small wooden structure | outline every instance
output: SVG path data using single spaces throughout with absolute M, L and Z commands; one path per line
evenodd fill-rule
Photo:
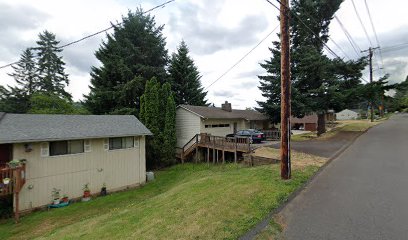
M 27 165 L 23 164 L 22 165 L 14 168 L 5 167 L 5 168 L 0 169 L 0 185 L 1 183 L 0 192 L 0 196 L 2 196 L 13 195 L 15 204 L 14 208 L 15 220 L 17 223 L 19 220 L 19 193 L 24 185 L 26 180 L 25 175 L 26 166 Z M 8 181 L 9 178 L 9 183 L 5 184 L 6 180 Z
M 221 159 L 224 164 L 225 160 L 225 152 L 229 152 L 234 153 L 234 162 L 237 162 L 238 153 L 247 153 L 251 151 L 250 140 L 248 137 L 226 137 L 214 136 L 203 133 L 201 134 L 197 134 L 188 142 L 182 148 L 178 149 L 176 153 L 178 158 L 181 159 L 182 164 L 189 157 L 195 152 L 195 162 L 199 161 L 200 156 L 199 151 L 204 149 L 204 154 L 208 163 L 210 160 L 210 150 L 213 155 L 212 157 L 213 163 L 218 162 L 220 153 L 222 157 Z

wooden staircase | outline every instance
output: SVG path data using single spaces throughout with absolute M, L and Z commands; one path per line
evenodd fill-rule
M 192 156 L 193 153 L 198 153 L 199 148 L 206 148 L 208 152 L 211 148 L 213 151 L 234 152 L 234 153 L 241 152 L 245 153 L 250 151 L 251 147 L 250 146 L 250 139 L 246 137 L 227 137 L 213 136 L 203 133 L 201 134 L 197 134 L 190 139 L 182 148 L 178 148 L 176 152 L 176 157 L 180 159 L 183 164 L 186 159 Z

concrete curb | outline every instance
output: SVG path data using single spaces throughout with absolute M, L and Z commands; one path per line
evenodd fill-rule
M 379 125 L 375 125 L 362 132 L 349 141 L 351 142 L 346 144 L 334 153 L 322 167 L 311 176 L 308 181 L 307 181 L 299 188 L 295 191 L 291 193 L 285 201 L 277 208 L 271 211 L 268 215 L 245 234 L 238 239 L 242 240 L 250 240 L 254 239 L 257 235 L 269 225 L 269 223 L 273 218 L 278 213 L 297 196 L 322 172 L 333 160 L 337 158 L 348 148 L 362 135 L 366 132 L 373 127 L 377 126 Z

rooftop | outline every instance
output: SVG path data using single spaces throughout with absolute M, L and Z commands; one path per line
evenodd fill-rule
M 20 114 L 0 113 L 0 143 L 32 142 L 39 141 L 81 139 L 126 136 L 151 135 L 151 133 L 134 115 L 62 115 L 40 114 Z
M 196 114 L 203 118 L 226 119 L 234 119 L 257 120 L 268 120 L 268 117 L 261 113 L 257 111 L 253 110 L 239 110 L 233 109 L 230 111 L 223 110 L 222 108 L 216 107 L 197 106 L 189 105 L 179 105 L 179 108 L 180 107 Z

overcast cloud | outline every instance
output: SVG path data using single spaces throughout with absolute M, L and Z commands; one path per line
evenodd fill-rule
M 278 23 L 276 17 L 279 12 L 263 0 L 205 0 L 185 1 L 177 0 L 164 8 L 157 9 L 150 14 L 155 15 L 158 25 L 165 25 L 164 31 L 170 55 L 174 51 L 181 40 L 185 40 L 202 75 L 202 83 L 204 87 L 210 85 L 272 30 Z M 35 1 L 23 0 L 0 0 L 0 66 L 18 60 L 23 49 L 35 45 L 38 33 L 46 29 L 56 34 L 62 44 L 72 41 L 110 26 L 110 22 L 118 21 L 129 9 L 134 10 L 139 6 L 146 10 L 165 1 L 155 0 L 143 0 L 136 2 L 129 0 L 106 0 L 102 1 L 94 0 L 83 1 L 79 0 L 63 1 L 39 0 Z M 226 100 L 232 102 L 234 108 L 254 107 L 258 101 L 263 99 L 258 88 L 259 82 L 257 75 L 264 75 L 264 70 L 258 64 L 271 57 L 268 48 L 277 37 L 275 32 L 234 69 L 208 89 L 208 99 L 218 106 Z M 94 54 L 107 34 L 101 34 L 66 48 L 62 53 L 71 82 L 68 88 L 76 100 L 82 99 L 82 95 L 89 93 L 90 68 L 100 64 Z M 370 0 L 368 2 L 381 45 L 384 49 L 390 46 L 408 42 L 408 23 L 406 19 L 406 11 L 408 4 L 402 0 L 383 1 L 379 0 Z M 378 53 L 374 55 L 375 65 L 374 79 L 378 79 L 382 74 L 391 73 L 390 82 L 401 82 L 408 73 L 408 47 L 397 51 L 383 51 L 384 69 L 378 70 L 377 65 L 382 66 Z M 350 0 L 345 0 L 337 14 L 362 51 L 367 49 L 369 44 L 359 23 Z M 352 49 L 338 23 L 334 20 L 330 27 L 331 38 L 337 42 L 348 57 L 355 59 L 361 56 Z M 364 5 L 364 1 L 356 1 L 357 7 L 372 41 L 376 45 L 374 37 Z M 6 74 L 11 72 L 11 68 L 0 69 L 0 85 L 6 85 L 15 82 Z M 329 45 L 339 56 L 349 59 L 330 41 Z

